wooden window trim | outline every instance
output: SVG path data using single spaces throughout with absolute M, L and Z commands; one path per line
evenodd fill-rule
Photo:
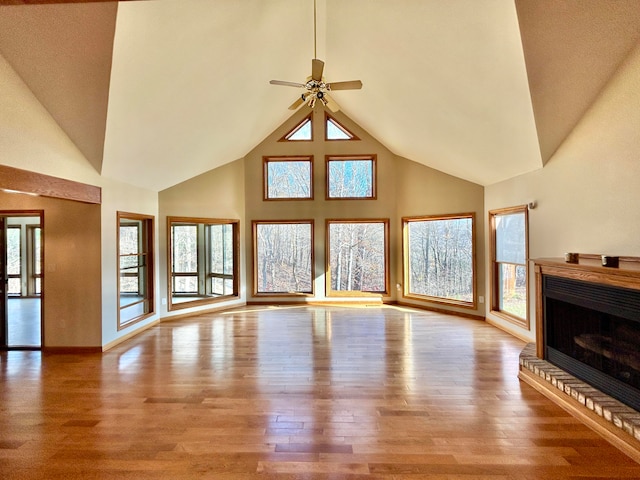
M 311 297 L 315 296 L 315 266 L 314 219 L 299 219 L 297 220 L 256 220 L 252 221 L 252 261 L 253 283 L 253 297 Z M 258 292 L 258 269 L 257 260 L 258 256 L 257 229 L 260 224 L 306 224 L 310 225 L 311 277 L 311 292 Z
M 314 136 L 313 112 L 311 112 L 298 123 L 295 127 L 291 129 L 277 141 L 280 142 L 291 142 L 295 143 L 302 142 L 313 142 Z M 296 133 L 308 122 L 306 121 L 310 122 L 311 139 L 302 139 L 296 140 L 290 138 Z
M 325 141 L 330 142 L 339 142 L 360 141 L 361 139 L 350 130 L 346 127 L 334 117 L 325 111 L 324 126 L 325 137 Z M 351 138 L 345 139 L 332 139 L 328 137 L 328 131 L 327 124 L 331 121 L 337 128 Z
M 390 218 L 373 218 L 369 219 L 359 218 L 352 218 L 350 219 L 326 219 L 325 224 L 325 289 L 327 297 L 374 297 L 379 298 L 389 296 L 390 288 L 390 273 L 389 269 L 390 261 L 390 248 L 389 244 L 390 222 Z M 361 291 L 351 291 L 333 290 L 331 287 L 331 258 L 330 253 L 331 249 L 330 238 L 330 224 L 352 224 L 354 223 L 380 223 L 384 225 L 384 262 L 385 274 L 384 282 L 385 284 L 384 291 L 377 292 Z
M 240 241 L 240 221 L 236 219 L 208 218 L 196 217 L 178 217 L 168 216 L 166 220 L 167 244 L 167 310 L 171 311 L 211 304 L 237 299 L 239 295 L 240 268 L 239 263 Z M 173 223 L 185 224 L 223 225 L 232 225 L 233 247 L 233 293 L 228 295 L 224 295 L 199 299 L 186 302 L 173 303 L 172 298 L 172 280 L 173 280 L 171 227 Z M 216 274 L 204 274 L 208 277 L 217 275 Z
M 377 200 L 377 154 L 364 154 L 362 155 L 325 155 L 325 200 L 330 201 L 357 200 L 365 201 L 366 200 Z M 372 195 L 367 197 L 329 197 L 330 187 L 330 163 L 335 161 L 371 161 L 372 187 Z
M 305 155 L 303 156 L 263 156 L 263 200 L 272 202 L 283 201 L 314 201 L 314 159 L 313 155 Z M 271 162 L 309 162 L 309 197 L 292 197 L 270 198 L 268 195 L 268 164 Z
M 476 221 L 474 212 L 467 213 L 402 217 L 402 224 L 403 290 L 402 296 L 409 299 L 420 300 L 440 304 L 453 306 L 470 309 L 477 309 L 477 261 L 476 254 L 477 250 L 476 243 Z M 408 224 L 412 222 L 425 221 L 454 220 L 456 219 L 471 219 L 472 225 L 472 302 L 461 301 L 444 297 L 439 297 L 417 294 L 409 292 L 409 239 Z
M 495 316 L 524 329 L 530 330 L 530 306 L 531 296 L 529 292 L 530 269 L 529 268 L 529 232 L 528 209 L 527 204 L 504 208 L 491 210 L 488 212 L 489 218 L 490 240 L 490 280 L 489 284 L 490 290 L 489 300 L 490 304 L 490 313 Z M 495 220 L 496 216 L 523 213 L 525 226 L 525 264 L 514 264 L 525 267 L 526 303 L 526 314 L 524 319 L 505 311 L 499 309 L 499 274 L 498 269 L 503 262 L 498 263 L 496 260 L 496 224 Z

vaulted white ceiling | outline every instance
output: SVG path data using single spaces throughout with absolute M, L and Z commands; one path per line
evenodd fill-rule
M 314 53 L 313 0 L 154 0 L 99 3 L 0 6 L 0 51 L 101 175 L 158 191 L 244 156 L 290 116 L 289 106 L 299 91 L 269 84 L 270 79 L 302 82 L 309 74 Z M 484 186 L 542 167 L 570 132 L 640 37 L 640 9 L 634 0 L 317 0 L 317 56 L 326 62 L 324 75 L 328 81 L 362 79 L 363 90 L 331 93 L 344 112 L 396 154 Z

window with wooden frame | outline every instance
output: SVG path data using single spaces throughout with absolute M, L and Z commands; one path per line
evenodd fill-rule
M 117 249 L 119 261 L 118 274 L 118 331 L 151 316 L 154 312 L 154 262 L 153 247 L 154 217 L 132 213 L 118 212 L 117 217 L 118 234 L 117 239 Z
M 6 231 L 6 270 L 7 276 L 6 285 L 8 296 L 22 296 L 22 269 L 23 263 L 22 240 L 22 227 L 19 225 L 8 225 Z
M 279 157 L 263 157 L 263 196 L 264 200 L 313 200 L 313 156 L 281 156 Z
M 362 155 L 358 156 L 326 156 L 326 200 L 349 199 L 356 200 L 376 198 L 376 155 Z
M 528 286 L 528 210 L 526 205 L 489 211 L 489 216 L 491 243 L 491 312 L 525 329 L 529 329 Z
M 37 296 L 41 295 L 42 290 L 42 228 L 38 225 L 27 225 L 27 249 L 28 253 L 27 272 L 27 294 L 30 296 Z
M 167 217 L 168 263 L 170 267 L 169 302 L 168 309 L 173 310 L 216 302 L 238 296 L 239 286 L 239 220 L 193 218 L 181 217 Z
M 475 215 L 471 213 L 437 216 L 407 217 L 403 218 L 404 297 L 413 298 L 471 308 L 475 308 Z
M 333 117 L 325 111 L 325 141 L 355 141 L 360 140 L 358 137 Z
M 376 219 L 336 220 L 330 219 L 326 221 L 327 294 L 336 296 L 372 294 L 386 295 L 389 291 L 389 248 L 388 244 L 389 230 L 389 219 Z
M 306 141 L 308 142 L 313 141 L 313 112 L 306 117 L 298 124 L 294 128 L 289 131 L 282 137 L 277 141 L 282 142 L 297 142 Z
M 313 247 L 313 220 L 299 220 L 297 221 L 253 221 L 253 251 L 254 295 L 313 295 L 314 268 Z

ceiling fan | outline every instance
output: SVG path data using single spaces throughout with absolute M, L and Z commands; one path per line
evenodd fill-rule
M 362 82 L 357 80 L 326 83 L 323 77 L 324 61 L 317 59 L 316 45 L 317 41 L 316 36 L 316 0 L 314 0 L 314 57 L 312 60 L 312 65 L 311 76 L 308 76 L 305 83 L 300 83 L 276 80 L 271 80 L 269 84 L 295 87 L 307 90 L 301 94 L 300 97 L 289 106 L 289 110 L 295 110 L 305 103 L 313 109 L 318 101 L 335 113 L 340 108 L 335 101 L 327 93 L 336 90 L 349 90 L 362 88 Z

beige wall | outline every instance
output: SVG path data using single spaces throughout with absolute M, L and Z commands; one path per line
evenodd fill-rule
M 476 250 L 475 254 L 476 298 L 476 309 L 448 307 L 442 304 L 404 299 L 400 299 L 403 303 L 416 304 L 426 304 L 434 308 L 443 308 L 467 314 L 484 316 L 484 304 L 479 302 L 485 295 L 485 273 L 484 250 L 485 246 L 484 225 L 484 188 L 479 185 L 451 176 L 406 159 L 398 158 L 396 165 L 397 199 L 397 213 L 400 222 L 402 217 L 414 216 L 473 213 L 475 217 L 475 234 Z M 397 277 L 402 284 L 402 252 L 399 248 L 396 255 L 397 269 Z
M 101 246 L 100 205 L 86 204 L 72 201 L 0 192 L 0 211 L 8 211 L 43 210 L 43 254 L 44 258 L 43 285 L 43 301 L 42 308 L 44 323 L 44 347 L 95 347 L 101 345 Z
M 537 208 L 529 212 L 530 258 L 561 256 L 566 252 L 640 256 L 640 107 L 640 46 L 638 46 L 603 91 L 587 113 L 543 169 L 487 187 L 485 191 L 485 206 L 487 210 L 525 204 L 534 199 L 537 203 Z M 535 330 L 535 304 L 530 302 L 531 329 L 527 331 L 513 327 L 488 313 L 489 319 L 528 338 L 533 338 Z M 530 281 L 530 295 L 534 295 L 533 285 Z
M 159 193 L 159 254 L 161 287 L 159 291 L 161 315 L 167 317 L 214 308 L 229 307 L 247 301 L 244 287 L 246 280 L 244 273 L 245 258 L 241 255 L 240 262 L 240 295 L 237 300 L 221 302 L 194 308 L 176 310 L 171 312 L 167 311 L 167 302 L 169 279 L 167 264 L 168 260 L 167 227 L 166 216 L 179 216 L 183 217 L 229 219 L 240 220 L 240 231 L 241 239 L 246 226 L 244 211 L 244 160 L 238 160 L 198 176 L 163 191 Z
M 159 318 L 157 313 L 145 321 L 117 332 L 117 301 L 116 214 L 118 210 L 157 216 L 157 193 L 110 180 L 100 175 L 75 146 L 15 72 L 0 54 L 0 162 L 5 165 L 102 187 L 102 205 L 90 205 L 63 200 L 8 194 L 0 195 L 0 209 L 45 209 L 45 270 L 44 297 L 45 345 L 60 347 L 100 347 L 121 338 Z M 156 293 L 160 283 L 156 274 Z
M 166 255 L 166 216 L 186 216 L 212 218 L 233 218 L 241 220 L 241 302 L 292 301 L 362 301 L 364 297 L 327 297 L 325 290 L 325 219 L 377 219 L 386 218 L 390 220 L 390 291 L 385 301 L 405 301 L 395 286 L 402 281 L 402 266 L 401 217 L 411 215 L 428 215 L 472 212 L 476 215 L 477 259 L 477 288 L 480 295 L 484 295 L 484 260 L 483 187 L 442 173 L 396 156 L 341 112 L 332 115 L 362 140 L 356 141 L 324 141 L 324 111 L 317 107 L 313 113 L 314 142 L 277 142 L 309 114 L 309 110 L 303 107 L 242 159 L 211 171 L 159 193 L 161 284 L 166 285 L 168 275 Z M 314 297 L 257 297 L 253 296 L 252 237 L 251 221 L 256 220 L 291 220 L 296 219 L 314 219 L 315 270 Z M 377 200 L 326 201 L 325 196 L 325 154 L 377 154 Z M 264 202 L 263 197 L 263 156 L 279 156 L 284 155 L 314 155 L 314 200 Z M 453 308 L 440 304 L 414 301 L 410 303 L 474 314 L 483 314 L 484 310 L 482 304 L 476 309 Z M 194 312 L 199 309 L 182 309 L 175 312 L 166 312 L 166 306 L 161 306 L 162 317 Z
M 395 156 L 339 111 L 333 116 L 362 140 L 356 141 L 324 141 L 324 110 L 317 106 L 313 113 L 313 142 L 277 142 L 280 138 L 297 125 L 309 112 L 309 108 L 302 108 L 245 157 L 246 205 L 247 228 L 244 238 L 244 254 L 248 260 L 246 272 L 248 301 L 270 301 L 269 297 L 253 297 L 252 244 L 251 222 L 255 220 L 279 220 L 314 219 L 314 247 L 315 265 L 314 296 L 309 301 L 327 300 L 325 289 L 325 219 L 390 219 L 391 238 L 390 247 L 394 252 L 397 247 L 395 231 L 399 228 L 395 217 L 396 211 Z M 325 154 L 377 154 L 377 200 L 326 200 L 325 173 Z M 276 156 L 280 155 L 314 155 L 313 185 L 314 199 L 297 201 L 263 201 L 263 156 Z M 391 285 L 396 285 L 395 270 L 390 268 Z M 275 297 L 280 301 L 295 301 L 295 298 Z M 331 300 L 340 300 L 331 296 Z

